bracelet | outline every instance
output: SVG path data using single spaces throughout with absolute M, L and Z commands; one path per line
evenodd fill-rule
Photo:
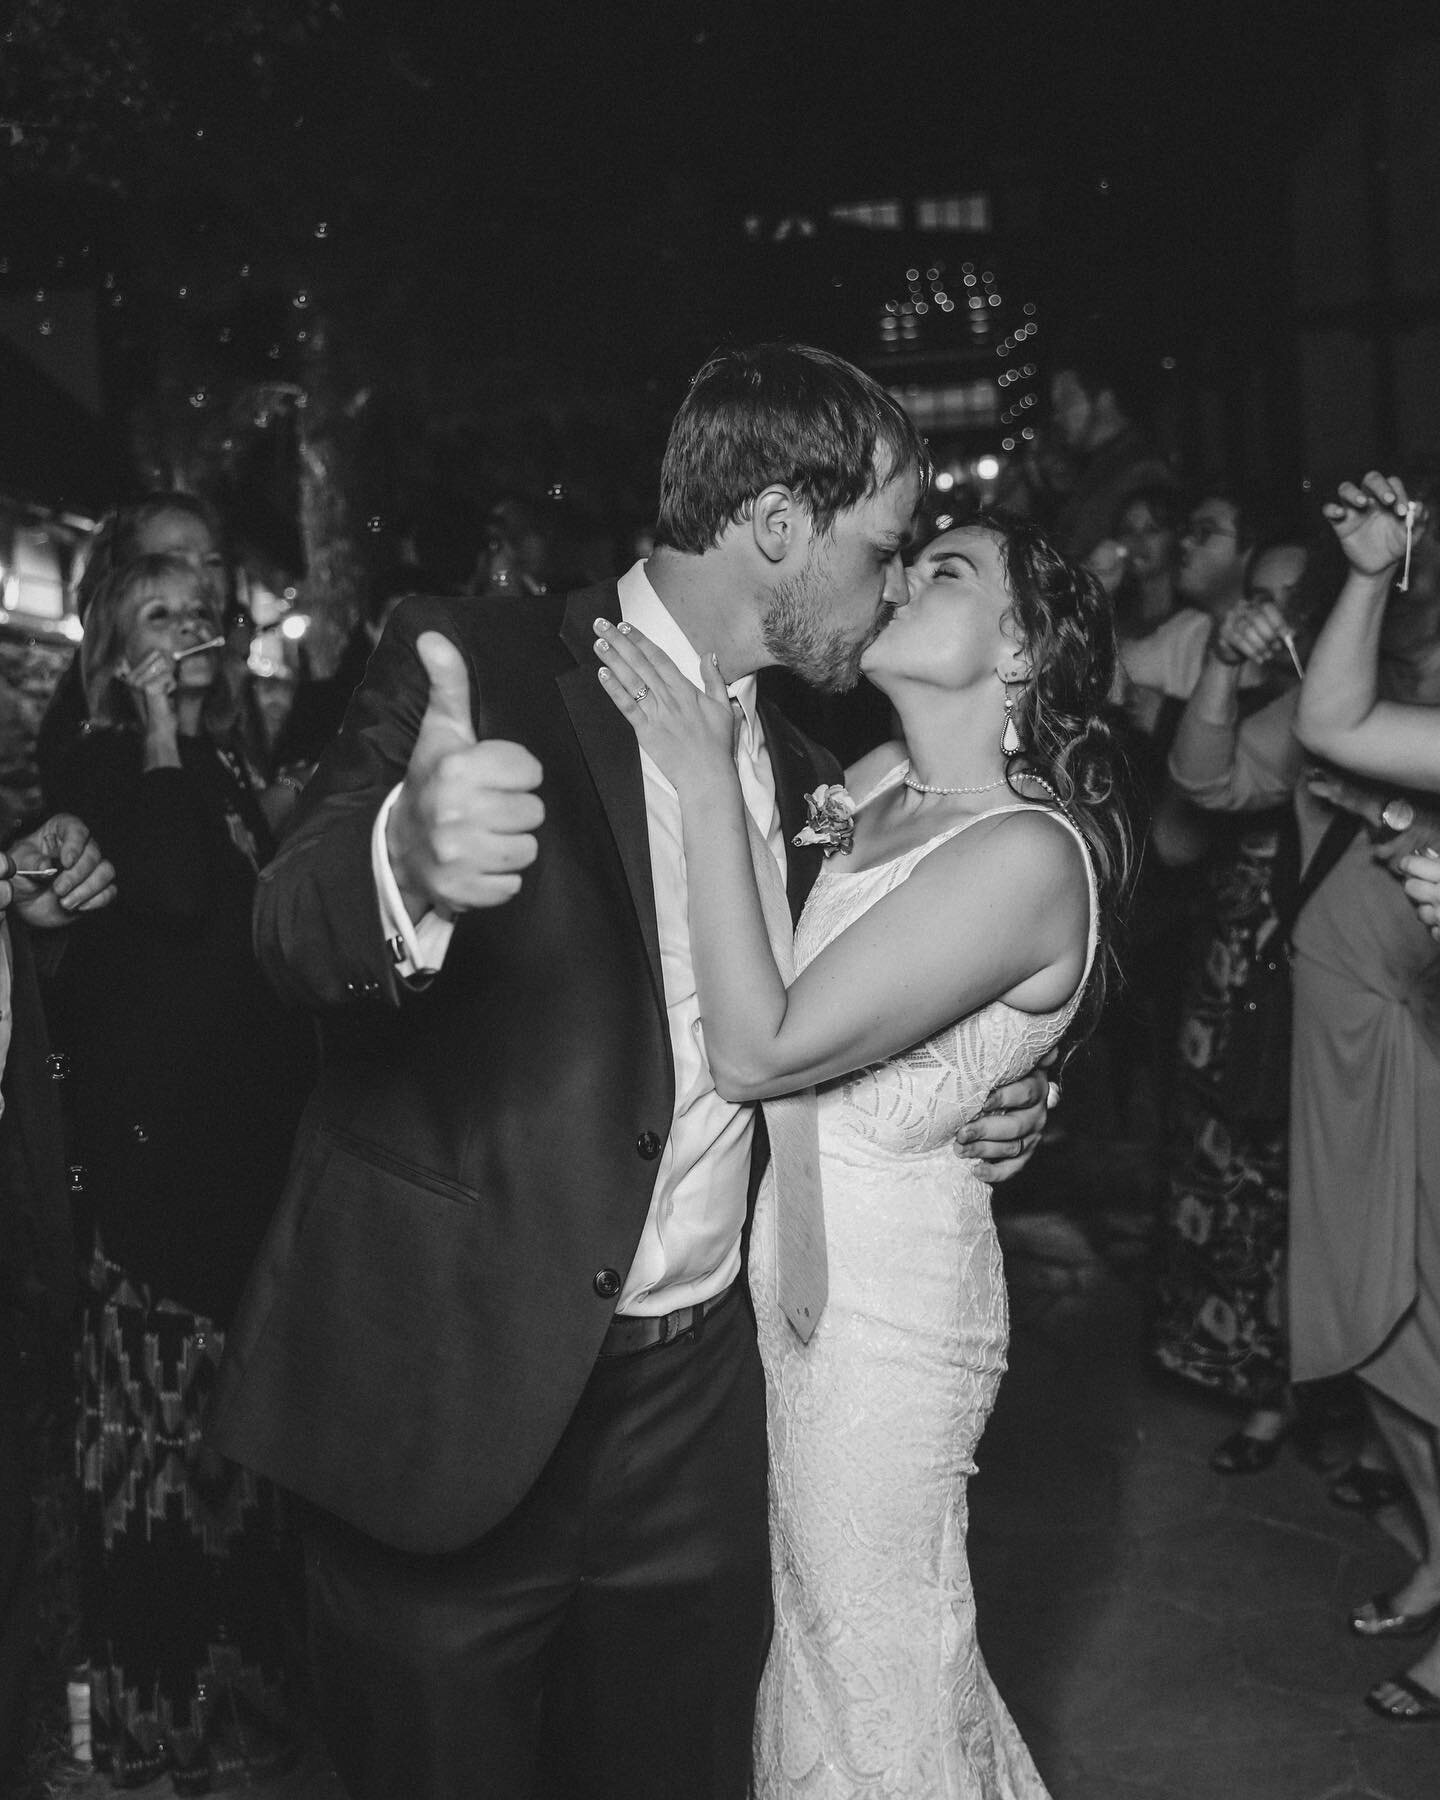
M 279 774 L 274 779 L 273 785 L 291 789 L 298 795 L 304 792 L 304 784 L 291 775 L 285 774 Z

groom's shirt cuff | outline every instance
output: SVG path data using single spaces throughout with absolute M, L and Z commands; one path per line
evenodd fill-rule
M 382 931 L 399 976 L 408 980 L 435 974 L 442 967 L 454 928 L 454 921 L 435 911 L 426 912 L 417 922 L 411 920 L 391 868 L 386 837 L 387 822 L 402 786 L 397 784 L 382 803 L 372 831 L 371 856 Z

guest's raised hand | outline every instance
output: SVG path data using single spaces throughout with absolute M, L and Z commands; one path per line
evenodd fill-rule
M 33 832 L 13 843 L 9 856 L 0 856 L 0 912 L 7 903 L 32 927 L 51 929 L 68 924 L 79 914 L 101 910 L 116 898 L 115 871 L 84 823 L 73 815 L 63 813 L 54 815 Z
M 502 904 L 519 892 L 522 871 L 533 863 L 539 850 L 535 834 L 544 820 L 544 807 L 536 791 L 544 774 L 538 760 L 520 744 L 498 739 L 478 739 L 474 726 L 468 673 L 462 653 L 439 632 L 423 632 L 415 645 L 429 681 L 429 696 L 399 795 L 386 821 L 386 846 L 394 876 L 413 919 L 435 910 L 451 913 Z
M 1385 574 L 1404 559 L 1410 501 L 1402 480 L 1371 470 L 1359 483 L 1341 482 L 1335 499 L 1322 507 L 1352 568 L 1362 575 L 1377 576 Z M 1417 535 L 1425 523 L 1424 513 L 1418 510 L 1411 520 L 1411 531 Z
M 178 684 L 174 660 L 169 654 L 160 650 L 151 650 L 133 668 L 123 661 L 117 665 L 116 674 L 134 695 L 146 736 L 150 740 L 173 741 L 177 731 L 177 717 L 175 699 Z
M 735 712 L 714 657 L 702 660 L 703 692 L 681 674 L 671 659 L 635 628 L 597 618 L 595 650 L 602 663 L 599 677 L 606 692 L 634 729 L 638 740 L 673 786 L 682 794 L 733 777 Z
M 1418 916 L 1436 941 L 1440 943 L 1440 852 L 1428 847 L 1397 859 L 1392 870 L 1402 878 L 1405 893 L 1415 908 Z
M 1212 631 L 1211 649 L 1218 660 L 1234 668 L 1245 663 L 1263 665 L 1287 655 L 1286 641 L 1290 628 L 1283 611 L 1272 602 L 1241 601 L 1229 609 L 1216 623 Z
M 1306 787 L 1312 795 L 1334 808 L 1356 814 L 1373 830 L 1380 829 L 1384 798 L 1376 787 L 1329 766 L 1307 769 L 1304 778 Z

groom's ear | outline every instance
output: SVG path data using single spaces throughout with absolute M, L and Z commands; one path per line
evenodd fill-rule
M 807 515 L 789 488 L 781 484 L 772 484 L 761 491 L 752 504 L 749 521 L 754 542 L 761 555 L 771 564 L 780 564 L 803 549 L 808 539 Z

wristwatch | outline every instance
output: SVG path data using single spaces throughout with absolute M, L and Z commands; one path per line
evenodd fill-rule
M 1407 798 L 1398 797 L 1390 800 L 1382 808 L 1380 816 L 1382 838 L 1392 838 L 1411 828 L 1415 818 L 1415 808 Z

